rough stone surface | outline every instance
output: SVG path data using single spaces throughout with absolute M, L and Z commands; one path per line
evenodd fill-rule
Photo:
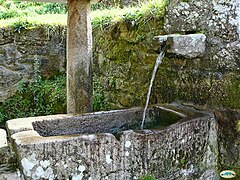
M 168 74 L 166 78 L 161 77 L 164 73 L 159 73 L 159 78 L 156 89 L 160 88 L 163 90 L 158 94 L 164 94 L 164 89 L 166 88 L 175 89 L 171 92 L 165 93 L 166 99 L 180 99 L 184 101 L 190 101 L 197 104 L 207 104 L 214 107 L 221 106 L 235 108 L 239 108 L 240 104 L 233 99 L 239 99 L 240 90 L 239 88 L 240 66 L 239 61 L 240 57 L 239 40 L 240 36 L 239 31 L 240 24 L 239 19 L 239 0 L 234 0 L 224 1 L 220 0 L 208 1 L 209 0 L 197 1 L 192 0 L 188 1 L 174 0 L 169 2 L 166 12 L 164 27 L 165 34 L 178 33 L 182 34 L 197 33 L 201 32 L 205 34 L 207 38 L 206 43 L 206 52 L 202 58 L 196 58 L 191 62 L 186 58 L 180 58 L 168 57 L 170 62 L 166 62 L 166 66 L 159 71 L 165 70 Z M 164 95 L 157 98 L 159 99 L 164 98 Z M 167 87 L 162 88 L 160 87 L 164 85 Z M 159 83 L 163 81 L 166 83 Z
M 21 174 L 19 170 L 17 169 L 16 168 L 16 167 L 9 165 L 0 165 L 0 179 L 3 180 L 24 180 L 24 179 Z
M 0 129 L 0 148 L 8 146 L 7 145 L 7 135 L 5 130 L 4 129 Z
M 205 172 L 204 173 L 200 178 L 200 180 L 219 180 L 219 176 L 216 172 L 216 171 L 209 169 L 211 170 L 208 170 Z
M 62 27 L 39 27 L 33 29 L 24 31 L 20 33 L 15 33 L 9 28 L 1 28 L 0 31 L 0 40 L 0 101 L 2 101 L 14 94 L 16 90 L 17 86 L 20 81 L 28 81 L 33 79 L 34 70 L 34 66 L 39 62 L 41 75 L 46 78 L 48 78 L 60 73 L 65 73 L 66 59 L 65 57 L 66 53 L 66 28 Z
M 167 51 L 169 53 L 182 56 L 186 58 L 194 58 L 204 56 L 205 52 L 205 46 L 206 36 L 203 34 L 191 34 L 187 35 L 171 34 L 173 35 L 158 36 L 160 43 L 160 45 L 162 41 L 166 41 L 166 45 L 168 46 Z
M 56 136 L 49 136 L 43 137 L 39 135 L 43 129 L 39 129 L 36 125 L 32 124 L 32 131 L 24 131 L 11 135 L 25 180 L 26 179 L 52 179 L 56 178 L 69 179 L 130 179 L 137 179 L 146 174 L 152 174 L 157 179 L 189 179 L 199 178 L 209 167 L 215 173 L 216 157 L 215 150 L 209 147 L 217 147 L 216 142 L 215 120 L 211 114 L 202 114 L 192 109 L 183 109 L 182 107 L 168 106 L 167 108 L 187 115 L 187 118 L 183 119 L 178 123 L 170 126 L 161 130 L 142 130 L 144 131 L 129 130 L 121 131 L 113 135 L 104 130 L 103 124 L 112 132 L 113 127 L 121 129 L 127 120 L 130 123 L 137 117 L 140 126 L 142 112 L 139 114 L 137 109 L 133 110 L 109 112 L 96 114 L 94 119 L 92 114 L 84 115 L 88 117 L 71 117 L 76 121 L 81 121 L 79 126 L 84 129 L 82 133 L 86 131 L 86 127 L 82 127 L 82 123 L 92 127 L 91 119 L 100 120 L 99 126 L 93 125 L 98 128 L 104 133 L 90 134 L 80 134 Z M 56 115 L 53 119 L 48 122 L 44 121 L 44 116 L 42 121 L 36 121 L 36 123 L 44 123 L 49 125 L 66 123 L 76 128 L 76 124 L 69 123 L 69 119 L 57 119 Z M 156 119 L 157 109 L 162 107 L 158 107 L 153 115 Z M 8 121 L 8 126 L 16 121 Z M 110 123 L 116 120 L 115 126 Z M 125 112 L 131 116 L 126 118 Z M 206 157 L 214 157 L 206 161 Z M 109 118 L 103 117 L 107 114 Z
M 90 1 L 84 0 L 68 0 L 68 27 L 67 50 L 67 113 L 73 113 L 92 112 L 92 31 L 90 17 Z

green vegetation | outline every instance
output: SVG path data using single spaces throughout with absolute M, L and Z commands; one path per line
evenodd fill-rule
M 144 177 L 143 175 L 140 179 L 139 177 L 139 180 L 157 180 L 151 175 L 146 175 Z
M 100 81 L 96 78 L 94 76 L 93 81 L 93 110 L 96 111 L 105 110 L 109 110 L 110 108 L 110 106 L 106 100 L 106 98 L 104 96 L 104 88 Z
M 224 85 L 225 83 L 227 87 L 226 88 L 227 93 L 228 91 L 228 97 L 227 95 L 225 102 L 226 100 L 225 106 L 227 107 L 239 109 L 240 107 L 240 101 L 238 101 L 240 98 L 240 78 L 239 76 L 233 77 L 235 76 L 231 77 L 230 77 L 228 81 L 224 82 Z
M 64 75 L 57 76 L 51 79 L 42 79 L 38 74 L 38 70 L 35 69 L 34 81 L 30 82 L 26 82 L 22 81 L 19 85 L 16 94 L 0 104 L 0 126 L 6 121 L 10 119 L 20 118 L 24 117 L 48 115 L 61 113 L 66 113 L 66 76 Z M 107 110 L 110 108 L 104 97 L 103 91 L 103 87 L 99 81 L 93 81 L 93 107 L 94 111 Z
M 167 2 L 166 0 L 152 0 L 142 4 L 141 4 L 137 7 L 127 7 L 122 9 L 120 8 L 114 8 L 102 10 L 97 10 L 92 12 L 92 20 L 93 28 L 100 27 L 102 28 L 107 25 L 111 23 L 112 24 L 123 21 L 127 21 L 131 22 L 132 26 L 137 25 L 135 24 L 140 24 L 143 22 L 145 23 L 152 18 L 160 18 L 164 16 L 165 8 L 165 6 Z
M 12 1 L 0 0 L 0 27 L 11 27 L 13 28 L 15 32 L 20 32 L 25 29 L 36 26 L 47 25 L 66 25 L 66 21 L 67 5 L 65 4 L 55 3 L 51 3 L 29 2 L 18 2 Z
M 24 117 L 48 115 L 61 113 L 66 113 L 66 76 L 64 75 L 57 76 L 51 79 L 42 79 L 38 74 L 38 70 L 35 69 L 34 81 L 28 82 L 22 81 L 19 85 L 16 94 L 0 104 L 0 126 L 4 124 L 4 122 L 10 119 L 20 118 Z M 94 111 L 105 110 L 109 109 L 109 106 L 104 97 L 103 91 L 103 87 L 99 81 L 94 81 L 93 86 L 94 86 L 93 91 L 93 107 Z
M 0 123 L 2 123 L 9 119 L 33 116 L 46 115 L 66 112 L 66 79 L 64 75 L 50 79 L 45 80 L 38 78 L 32 82 L 21 82 L 18 87 L 16 94 L 0 104 Z
M 67 20 L 66 11 L 67 13 L 67 8 L 65 4 L 51 3 L 44 3 L 22 2 L 2 1 L 0 4 L 0 27 L 13 27 L 17 25 L 24 27 L 23 29 L 32 27 L 36 26 L 47 25 L 66 25 Z M 94 11 L 91 13 L 93 28 L 99 27 L 103 28 L 107 24 L 111 23 L 113 24 L 122 21 L 128 21 L 132 23 L 132 25 L 139 24 L 143 24 L 152 18 L 163 17 L 166 3 L 166 0 L 152 0 L 144 4 L 140 4 L 138 7 L 118 8 L 114 8 L 108 9 L 99 3 L 98 3 L 91 7 Z
M 138 106 L 144 105 L 144 101 L 146 97 L 147 91 L 151 77 L 152 71 L 157 55 L 156 53 L 158 45 L 158 41 L 154 41 L 153 38 L 158 35 L 163 33 L 163 19 L 165 11 L 165 7 L 166 1 L 155 0 L 157 1 L 150 1 L 144 5 L 142 4 L 137 7 L 119 9 L 117 8 L 109 10 L 105 10 L 98 13 L 96 11 L 92 12 L 93 35 L 96 47 L 95 56 L 103 55 L 102 61 L 96 62 L 94 73 L 101 72 L 95 77 L 104 85 L 104 89 L 103 89 L 106 100 L 110 105 L 110 109 L 114 109 L 125 108 L 140 105 Z M 106 79 L 106 76 L 114 80 L 113 84 L 112 81 Z M 101 52 L 98 53 L 98 48 Z M 108 75 L 103 73 L 108 72 Z
M 0 19 L 6 19 L 20 17 L 33 17 L 37 15 L 48 14 L 66 14 L 67 10 L 67 6 L 66 4 L 54 3 L 50 3 L 30 2 L 18 2 L 2 0 L 1 2 L 0 0 Z

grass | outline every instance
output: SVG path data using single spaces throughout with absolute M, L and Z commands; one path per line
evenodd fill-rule
M 27 26 L 28 28 L 36 26 L 49 25 L 60 25 L 65 26 L 67 22 L 67 18 L 66 15 L 62 14 L 46 14 L 44 15 L 39 15 L 32 17 L 33 16 L 25 17 L 14 18 L 8 19 L 4 19 L 0 20 L 0 27 L 12 27 L 17 24 L 28 24 Z
M 152 0 L 150 1 L 145 3 L 141 3 L 138 7 L 126 7 L 122 9 L 120 8 L 114 8 L 102 10 L 98 10 L 94 11 L 91 13 L 93 28 L 106 25 L 123 21 L 131 21 L 132 25 L 134 25 L 143 22 L 141 21 L 146 21 L 151 18 L 153 17 L 158 18 L 160 18 L 164 16 L 165 10 L 166 0 Z
M 164 16 L 164 11 L 166 3 L 166 0 L 152 0 L 144 4 L 141 4 L 137 7 L 127 7 L 122 9 L 118 8 L 105 9 L 101 10 L 99 9 L 91 12 L 91 16 L 93 28 L 101 27 L 102 29 L 106 25 L 113 23 L 124 21 L 130 21 L 133 25 L 138 23 L 145 22 L 150 18 L 155 17 L 160 18 Z M 63 13 L 61 14 L 48 14 L 24 13 L 28 15 L 23 15 L 10 18 L 0 18 L 0 27 L 13 27 L 17 24 L 18 26 L 22 24 L 28 28 L 45 25 L 66 25 L 67 21 L 67 15 Z
M 44 14 L 66 14 L 67 12 L 67 6 L 66 4 L 54 3 L 46 3 L 32 2 L 14 1 L 4 0 L 0 0 L 0 19 L 6 19 L 18 17 L 30 16 L 34 16 Z

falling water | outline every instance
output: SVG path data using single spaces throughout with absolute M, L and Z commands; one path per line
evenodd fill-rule
M 146 102 L 145 108 L 144 109 L 142 121 L 141 128 L 142 129 L 144 128 L 144 124 L 146 116 L 146 113 L 149 102 L 151 91 L 154 79 L 155 79 L 155 77 L 158 67 L 162 62 L 163 57 L 164 59 L 165 51 L 162 50 L 158 57 L 157 57 L 156 61 L 152 75 L 151 82 L 150 80 L 150 85 L 148 91 Z

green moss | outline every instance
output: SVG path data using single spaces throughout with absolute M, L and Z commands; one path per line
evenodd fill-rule
M 163 33 L 163 27 L 164 1 L 155 1 L 157 2 L 151 1 L 148 5 L 135 8 L 125 11 L 127 10 L 120 11 L 125 13 L 125 15 L 115 19 L 112 16 L 113 19 L 107 23 L 97 24 L 93 21 L 94 28 L 93 33 L 95 49 L 94 52 L 94 69 L 93 73 L 96 73 L 95 77 L 98 76 L 102 85 L 104 97 L 109 104 L 111 109 L 124 108 L 135 106 L 140 106 L 144 105 L 153 68 L 157 57 L 158 41 L 154 41 L 154 37 Z M 106 80 L 111 77 L 115 80 L 115 85 L 112 85 Z M 108 18 L 111 13 L 106 13 Z
M 236 76 L 236 78 L 230 79 L 230 81 L 225 84 L 229 87 L 227 87 L 227 93 L 226 104 L 223 106 L 231 108 L 240 109 L 240 80 L 239 76 Z

